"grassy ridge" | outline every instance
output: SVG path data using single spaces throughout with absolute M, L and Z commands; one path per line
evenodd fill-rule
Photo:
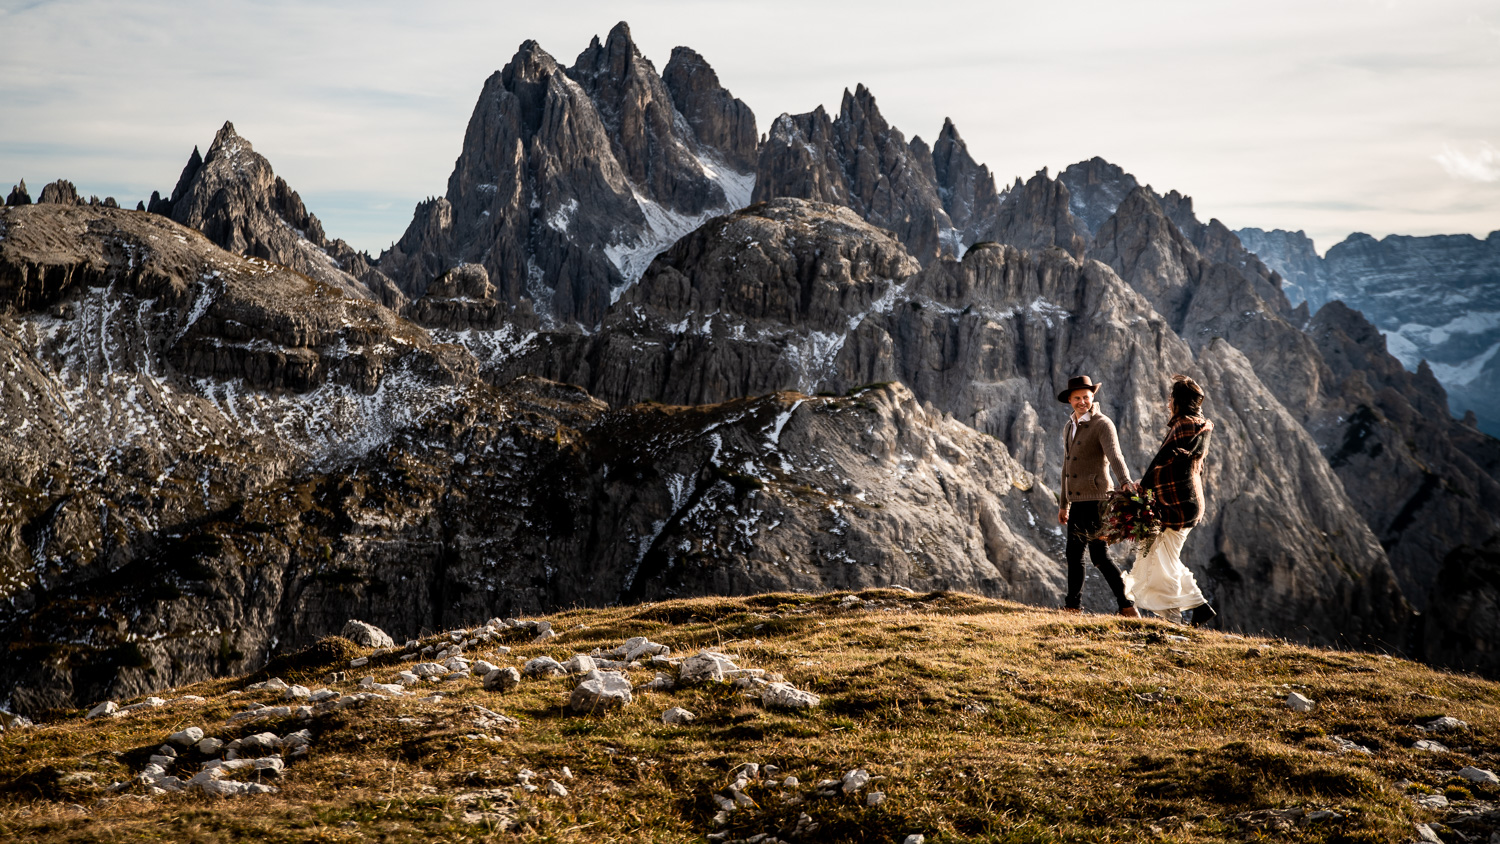
M 0 831 L 27 841 L 446 841 L 450 840 L 705 841 L 710 833 L 789 835 L 801 822 L 806 841 L 895 841 L 922 832 L 928 841 L 1089 842 L 1263 840 L 1389 842 L 1415 839 L 1414 823 L 1441 819 L 1412 800 L 1417 793 L 1442 793 L 1455 803 L 1500 798 L 1500 788 L 1470 784 L 1453 774 L 1464 765 L 1493 769 L 1500 760 L 1500 685 L 1379 655 L 1321 650 L 1115 617 L 1073 616 L 947 592 L 923 596 L 876 590 L 851 608 L 830 596 L 774 595 L 569 611 L 548 617 L 562 636 L 538 645 L 518 635 L 509 657 L 487 657 L 483 645 L 466 654 L 502 665 L 611 648 L 630 636 L 646 635 L 684 655 L 706 646 L 733 654 L 742 667 L 764 668 L 822 696 L 822 706 L 807 713 L 769 712 L 728 685 L 641 693 L 623 711 L 579 717 L 566 711 L 570 679 L 526 680 L 508 695 L 484 691 L 478 678 L 435 685 L 441 703 L 393 698 L 303 721 L 224 725 L 246 702 L 285 703 L 270 691 L 231 695 L 246 679 L 215 681 L 175 692 L 207 698 L 117 719 L 63 718 L 5 735 L 0 750 Z M 249 733 L 312 729 L 309 756 L 290 761 L 274 795 L 221 799 L 188 794 L 133 798 L 142 786 L 111 793 L 111 782 L 129 780 L 168 733 L 193 724 L 226 741 Z M 327 645 L 274 666 L 287 681 L 354 692 L 354 680 L 368 673 L 387 683 L 401 663 L 393 653 L 328 684 L 329 671 L 345 669 L 346 649 Z M 717 825 L 715 799 L 745 762 L 771 764 L 802 782 L 794 789 L 753 781 L 745 792 L 757 802 Z M 881 778 L 866 788 L 887 795 L 876 808 L 858 796 L 818 797 L 814 785 L 859 767 Z M 474 739 L 472 703 L 518 719 L 521 727 Z M 567 786 L 566 798 L 518 788 L 522 768 Z M 1430 737 L 1417 726 L 1445 714 L 1469 722 L 1466 730 Z M 1330 810 L 1336 816 L 1312 821 L 1246 814 L 1267 809 Z M 658 716 L 673 705 L 699 716 L 686 726 L 664 726 Z M 1294 689 L 1318 702 L 1311 713 L 1294 713 L 1282 701 Z M 1411 750 L 1419 738 L 1438 738 L 1452 753 Z M 1335 736 L 1369 748 L 1373 755 L 1340 751 Z M 637 684 L 653 672 L 632 671 Z

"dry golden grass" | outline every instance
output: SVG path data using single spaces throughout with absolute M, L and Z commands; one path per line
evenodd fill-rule
M 672 646 L 677 656 L 708 646 L 738 656 L 740 666 L 765 668 L 823 696 L 822 707 L 807 714 L 768 712 L 727 686 L 639 694 L 625 710 L 591 717 L 568 714 L 569 679 L 527 680 L 508 696 L 483 691 L 478 678 L 441 686 L 442 703 L 396 698 L 315 718 L 310 756 L 289 763 L 275 795 L 224 799 L 187 794 L 137 798 L 139 784 L 116 795 L 107 786 L 130 777 L 170 732 L 195 724 L 223 740 L 269 729 L 284 735 L 303 721 L 225 727 L 225 719 L 251 700 L 272 703 L 272 693 L 227 694 L 246 682 L 226 679 L 175 692 L 209 698 L 131 717 L 86 721 L 76 717 L 6 734 L 0 747 L 0 831 L 17 841 L 367 842 L 418 841 L 700 842 L 721 828 L 737 839 L 764 832 L 787 835 L 804 811 L 820 825 L 807 841 L 897 841 L 919 831 L 931 842 L 1317 841 L 1398 842 L 1414 838 L 1413 823 L 1436 819 L 1409 798 L 1414 791 L 1446 792 L 1450 798 L 1495 800 L 1500 791 L 1455 779 L 1460 766 L 1496 767 L 1500 685 L 1378 655 L 1321 650 L 1113 617 L 1072 616 L 951 593 L 921 596 L 881 591 L 860 593 L 880 606 L 845 611 L 835 595 L 699 599 L 549 615 L 561 637 L 540 645 L 518 638 L 504 666 L 545 654 L 561 659 L 640 634 Z M 717 828 L 713 798 L 746 762 L 771 763 L 802 780 L 800 805 L 785 805 L 781 788 L 751 786 L 757 804 Z M 813 783 L 859 766 L 869 770 L 888 799 L 873 809 L 860 800 L 811 797 Z M 1235 816 L 1265 808 L 1334 809 L 1342 818 L 1265 833 L 1245 827 Z M 284 679 L 348 691 L 365 672 L 387 682 L 398 668 L 393 654 L 333 685 L 320 682 L 335 665 L 288 659 Z M 1454 753 L 1412 751 L 1421 724 L 1443 714 L 1469 722 L 1468 730 L 1438 736 Z M 520 719 L 521 726 L 490 741 L 472 739 L 471 703 Z M 519 790 L 515 773 L 529 767 L 543 786 L 567 765 L 575 776 L 564 799 Z M 689 726 L 664 727 L 658 716 L 673 705 L 699 715 Z M 1315 711 L 1298 715 L 1282 703 L 1293 687 L 1319 703 Z M 1334 735 L 1370 747 L 1374 756 L 1338 753 Z M 1163 688 L 1160 703 L 1140 699 Z

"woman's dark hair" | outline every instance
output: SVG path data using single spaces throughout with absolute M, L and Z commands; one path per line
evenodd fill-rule
M 1169 392 L 1174 410 L 1174 415 L 1197 415 L 1200 410 L 1205 394 L 1201 387 L 1191 378 L 1185 375 L 1178 374 L 1173 376 L 1173 382 Z

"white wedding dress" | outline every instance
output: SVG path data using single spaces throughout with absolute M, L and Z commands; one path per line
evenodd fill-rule
M 1131 570 L 1122 574 L 1127 595 L 1139 609 L 1160 613 L 1189 610 L 1206 603 L 1192 573 L 1181 561 L 1181 550 L 1191 528 L 1179 529 L 1164 529 L 1152 544 L 1144 557 L 1138 557 Z

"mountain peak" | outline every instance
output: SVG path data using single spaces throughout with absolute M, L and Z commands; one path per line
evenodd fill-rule
M 216 153 L 224 154 L 241 151 L 248 152 L 253 152 L 253 147 L 248 141 L 238 134 L 232 122 L 226 120 L 222 127 L 218 130 L 210 147 L 208 158 L 214 158 Z

